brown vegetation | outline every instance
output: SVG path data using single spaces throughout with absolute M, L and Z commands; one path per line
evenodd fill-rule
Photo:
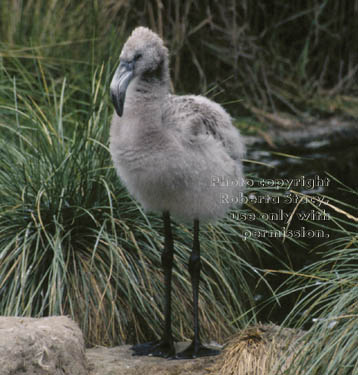
M 302 335 L 302 331 L 280 327 L 273 325 L 256 325 L 247 328 L 239 332 L 229 340 L 227 345 L 221 357 L 215 363 L 211 370 L 211 374 L 222 375 L 265 375 L 271 373 L 279 374 L 288 368 L 293 358 L 293 354 L 297 351 L 297 341 Z

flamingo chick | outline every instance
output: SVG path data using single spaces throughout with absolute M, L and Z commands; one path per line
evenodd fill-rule
M 239 132 L 232 124 L 230 116 L 220 105 L 202 96 L 187 95 L 179 96 L 170 94 L 170 81 L 168 63 L 168 51 L 159 35 L 144 27 L 138 27 L 132 33 L 124 45 L 120 55 L 120 63 L 115 73 L 110 86 L 111 96 L 115 109 L 110 129 L 110 150 L 115 168 L 120 178 L 132 196 L 148 211 L 161 212 L 164 223 L 164 250 L 161 258 L 165 283 L 165 296 L 164 307 L 165 321 L 163 334 L 161 340 L 133 346 L 134 354 L 178 358 L 192 358 L 217 354 L 216 350 L 205 347 L 200 341 L 198 311 L 198 294 L 201 264 L 200 260 L 199 221 L 209 222 L 224 216 L 231 207 L 229 202 L 234 201 L 242 194 L 242 185 L 236 181 L 242 181 L 242 159 L 244 152 L 244 145 Z M 193 246 L 189 262 L 189 269 L 193 291 L 194 317 L 194 337 L 188 348 L 177 354 L 175 352 L 171 324 L 171 283 L 174 249 L 171 228 L 171 215 L 185 222 L 194 221 Z

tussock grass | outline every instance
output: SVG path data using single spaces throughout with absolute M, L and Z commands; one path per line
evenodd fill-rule
M 283 374 L 286 369 L 290 366 L 294 354 L 300 350 L 299 340 L 303 333 L 302 331 L 288 328 L 284 328 L 270 324 L 264 325 L 258 324 L 246 328 L 229 339 L 223 352 L 210 370 L 210 374 L 225 375 L 244 375 L 248 374 L 259 375 L 264 375 L 273 373 L 278 374 Z M 280 363 L 284 362 L 283 367 Z
M 319 259 L 296 273 L 292 273 L 292 277 L 280 288 L 282 296 L 294 293 L 298 296 L 297 302 L 284 324 L 308 329 L 302 338 L 300 344 L 302 348 L 295 356 L 287 374 L 295 374 L 299 373 L 310 374 L 358 374 L 357 339 L 358 320 L 357 307 L 357 255 L 358 245 L 357 228 L 356 207 L 347 204 L 332 198 L 327 206 L 331 217 L 330 239 L 313 250 L 321 254 Z M 341 189 L 352 195 L 352 202 L 357 196 L 357 192 L 341 184 Z M 316 209 L 320 209 L 313 204 Z
M 357 254 L 358 246 L 356 207 L 325 195 L 326 201 L 319 207 L 313 198 L 310 203 L 315 210 L 322 211 L 325 207 L 331 219 L 328 225 L 313 221 L 309 224 L 326 230 L 330 237 L 311 250 L 316 253 L 314 262 L 299 270 L 281 270 L 285 274 L 290 275 L 289 279 L 280 286 L 274 295 L 282 304 L 285 297 L 294 296 L 297 301 L 280 327 L 272 325 L 255 325 L 247 327 L 227 340 L 227 344 L 218 361 L 212 369 L 212 373 L 225 374 L 321 374 L 345 375 L 358 373 L 357 340 L 358 319 L 357 308 Z M 353 202 L 358 195 L 357 191 L 340 183 L 340 189 L 351 196 Z M 272 301 L 265 301 L 265 303 L 272 306 Z M 332 179 L 339 183 L 331 174 Z

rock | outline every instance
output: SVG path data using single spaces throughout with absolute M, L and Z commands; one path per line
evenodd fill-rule
M 337 118 L 325 119 L 305 124 L 305 126 L 286 130 L 279 129 L 274 127 L 264 133 L 261 131 L 259 136 L 249 136 L 245 137 L 245 144 L 250 148 L 257 149 L 268 144 L 271 149 L 281 151 L 279 152 L 308 153 L 313 151 L 327 151 L 343 147 L 357 146 L 358 142 L 358 124 L 354 121 L 347 121 Z
M 87 350 L 87 356 L 92 375 L 135 375 L 139 374 L 154 375 L 208 375 L 208 369 L 216 362 L 217 357 L 204 357 L 191 360 L 173 360 L 155 357 L 143 356 L 132 356 L 132 352 L 129 345 L 125 345 L 112 348 L 97 347 Z M 176 350 L 181 351 L 189 343 L 178 343 Z
M 63 316 L 36 319 L 32 318 L 6 317 L 0 317 L 0 375 L 67 375 L 87 375 L 89 374 L 85 352 L 83 336 L 77 325 L 70 318 Z

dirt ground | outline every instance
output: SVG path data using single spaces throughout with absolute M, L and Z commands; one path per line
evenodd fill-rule
M 143 356 L 145 357 L 132 356 L 132 352 L 129 345 L 117 346 L 119 347 L 110 348 L 98 347 L 86 350 L 86 355 L 89 363 L 90 375 L 135 375 L 139 374 L 152 375 L 205 375 L 209 374 L 209 369 L 217 359 L 217 357 L 206 357 L 193 360 L 172 360 L 155 357 Z M 179 351 L 188 344 L 180 343 L 177 350 Z

